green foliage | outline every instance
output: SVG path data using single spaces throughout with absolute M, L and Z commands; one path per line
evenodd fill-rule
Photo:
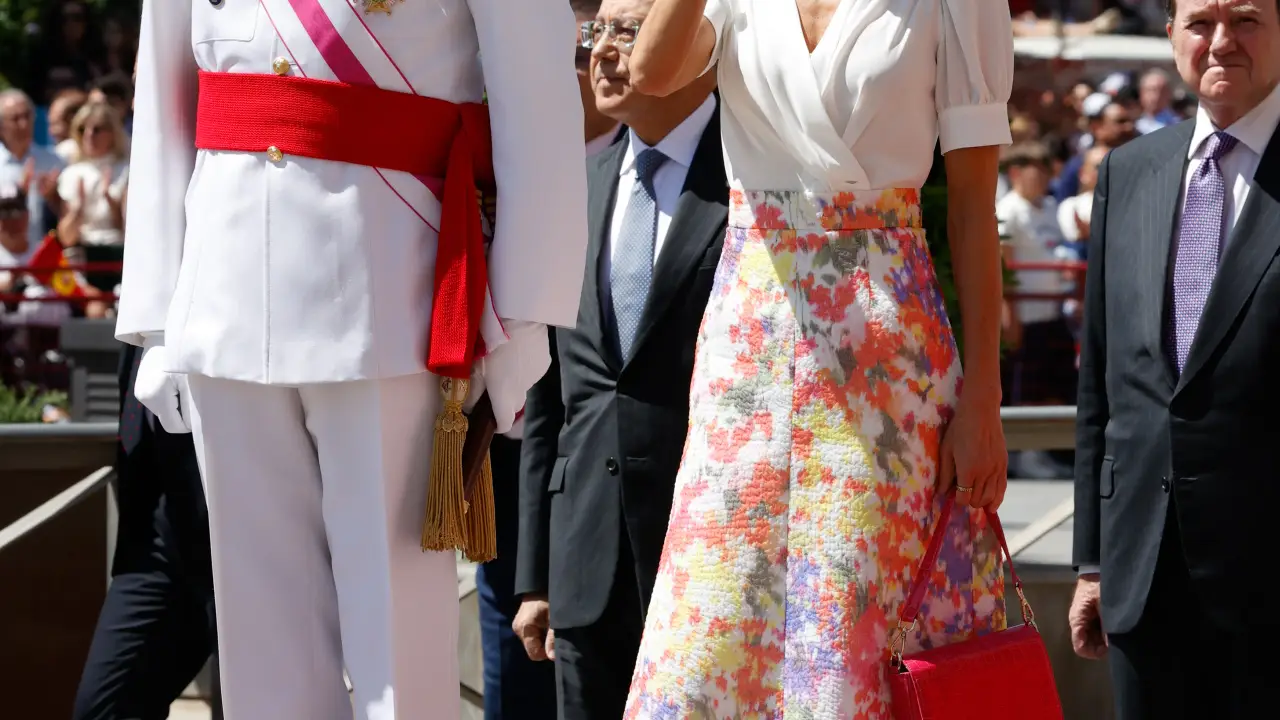
M 7 88 L 11 82 L 18 83 L 26 76 L 28 62 L 35 47 L 42 37 L 28 33 L 27 27 L 39 22 L 48 7 L 61 0 L 0 0 L 0 89 Z M 110 6 L 108 0 L 80 0 L 94 13 L 99 15 Z
M 64 409 L 67 407 L 67 395 L 59 391 L 44 391 L 29 387 L 20 390 L 0 385 L 0 424 L 13 423 L 38 423 L 43 421 L 43 409 L 49 405 Z

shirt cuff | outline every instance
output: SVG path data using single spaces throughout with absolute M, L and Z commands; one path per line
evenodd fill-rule
M 1080 565 L 1077 569 L 1078 576 L 1093 574 L 1100 574 L 1100 565 Z
M 1012 140 L 1006 103 L 994 103 L 990 104 L 957 106 L 939 111 L 939 125 L 941 149 L 944 154 L 955 149 L 971 147 L 1002 146 L 1010 145 Z

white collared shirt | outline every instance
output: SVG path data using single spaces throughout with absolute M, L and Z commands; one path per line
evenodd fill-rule
M 1239 141 L 1231 151 L 1223 155 L 1219 162 L 1227 192 L 1224 204 L 1224 224 L 1222 237 L 1224 246 L 1241 213 L 1250 192 L 1250 186 L 1262 155 L 1280 121 L 1280 84 L 1263 101 L 1224 131 Z M 1191 178 L 1203 161 L 1205 142 L 1217 130 L 1203 105 L 1198 109 L 1189 150 L 1189 162 L 1183 182 L 1181 206 L 1185 204 L 1186 191 Z
M 656 264 L 695 154 L 716 107 L 715 95 L 709 95 L 700 106 L 655 146 L 668 158 L 656 172 L 654 178 L 655 199 L 658 213 L 658 224 L 655 241 L 654 260 Z M 627 207 L 636 182 L 636 157 L 651 147 L 638 137 L 633 130 L 628 130 L 628 146 L 621 167 L 610 231 L 608 262 L 601 263 L 603 283 L 607 288 L 612 259 L 616 253 Z

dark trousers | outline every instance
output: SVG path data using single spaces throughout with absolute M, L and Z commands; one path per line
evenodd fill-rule
M 1131 632 L 1109 635 L 1109 662 L 1119 720 L 1254 720 L 1275 715 L 1275 692 L 1269 687 L 1280 664 L 1271 659 L 1275 653 L 1275 632 L 1235 633 L 1211 623 L 1195 590 L 1190 584 L 1172 500 L 1154 575 L 1142 617 Z M 1217 588 L 1213 592 L 1232 592 L 1233 588 Z
M 169 435 L 158 427 L 145 430 L 137 447 L 119 463 L 118 493 L 119 525 L 110 587 L 99 618 L 77 694 L 73 720 L 161 720 L 168 717 L 170 706 L 215 652 L 216 640 L 207 513 L 191 435 Z M 222 717 L 215 691 L 214 718 Z
M 645 617 L 636 577 L 635 566 L 627 537 L 624 531 L 619 544 L 619 557 L 608 602 L 602 616 L 595 622 L 585 627 L 557 629 L 555 638 L 556 668 L 560 720 L 619 720 L 623 716 L 643 632 Z
M 495 488 L 495 514 L 497 534 L 497 559 L 479 566 L 476 577 L 484 670 L 485 720 L 552 720 L 556 714 L 555 674 L 552 663 L 531 661 L 511 627 L 522 600 L 514 594 L 516 547 L 518 532 L 518 493 L 520 442 L 498 435 L 490 446 Z

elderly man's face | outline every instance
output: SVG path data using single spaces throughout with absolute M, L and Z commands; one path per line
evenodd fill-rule
M 1246 110 L 1261 101 L 1280 79 L 1280 20 L 1277 16 L 1277 3 L 1272 0 L 1178 0 L 1175 15 L 1167 28 L 1174 50 L 1177 67 L 1182 78 L 1206 106 Z
M 34 110 L 29 103 L 20 98 L 9 98 L 0 104 L 0 138 L 6 146 L 12 148 L 16 147 L 25 149 L 32 141 L 34 134 Z
M 636 25 L 643 22 L 653 4 L 653 0 L 604 0 L 595 21 L 606 26 L 612 23 L 614 31 L 601 33 L 592 53 L 591 64 L 591 77 L 597 105 L 601 112 L 623 123 L 652 107 L 657 99 L 634 91 L 631 86 L 629 73 L 630 43 L 634 42 Z

